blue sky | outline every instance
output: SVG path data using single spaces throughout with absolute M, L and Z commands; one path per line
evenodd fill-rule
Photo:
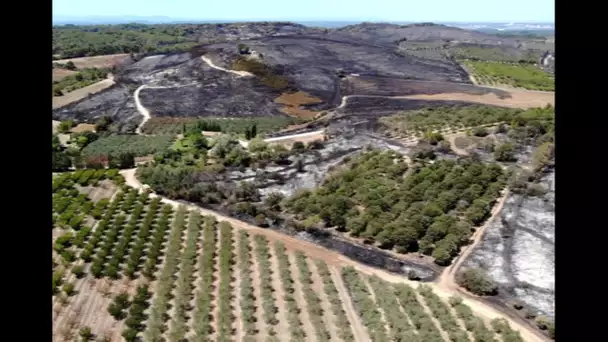
M 304 0 L 300 1 L 278 0 L 110 0 L 94 1 L 72 0 L 53 0 L 53 16 L 163 16 L 179 19 L 238 20 L 335 20 L 378 21 L 445 21 L 490 22 L 531 21 L 554 22 L 554 0 Z

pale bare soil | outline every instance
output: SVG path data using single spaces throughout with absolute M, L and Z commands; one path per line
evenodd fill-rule
M 90 276 L 75 281 L 76 294 L 69 298 L 67 304 L 63 307 L 57 298 L 53 298 L 53 341 L 74 341 L 73 337 L 77 337 L 79 329 L 86 326 L 90 327 L 93 334 L 102 337 L 106 336 L 111 338 L 111 341 L 122 341 L 121 333 L 124 327 L 124 322 L 116 322 L 112 316 L 108 313 L 107 308 L 114 296 L 122 291 L 126 291 L 132 294 L 137 285 L 136 281 L 129 281 L 125 282 L 124 280 L 112 281 L 105 279 L 96 279 Z M 66 339 L 68 330 L 72 336 Z
M 53 68 L 52 73 L 52 80 L 53 82 L 58 81 L 66 77 L 74 74 L 78 72 L 76 71 L 74 71 L 65 69 L 57 68 Z
M 52 108 L 54 109 L 62 107 L 78 101 L 86 97 L 90 94 L 97 93 L 110 87 L 115 84 L 114 80 L 111 78 L 109 78 L 96 83 L 67 93 L 62 96 L 53 96 Z
M 430 95 L 413 95 L 402 97 L 409 99 L 433 100 L 456 101 L 463 101 L 476 103 L 514 108 L 523 108 L 525 109 L 537 107 L 543 107 L 549 104 L 553 106 L 555 105 L 555 97 L 554 93 L 544 92 L 539 92 L 515 89 L 506 89 L 512 97 L 501 99 L 496 94 L 490 93 L 482 95 L 477 95 L 458 93 L 446 93 Z
M 339 273 L 339 269 L 344 266 L 352 266 L 359 271 L 368 275 L 375 275 L 386 281 L 397 283 L 405 283 L 416 288 L 420 283 L 411 281 L 404 277 L 361 264 L 338 253 L 309 242 L 297 239 L 273 230 L 260 228 L 239 220 L 225 216 L 213 211 L 197 207 L 191 205 L 205 215 L 212 215 L 221 221 L 227 221 L 236 229 L 245 229 L 252 235 L 256 234 L 265 236 L 271 244 L 278 240 L 282 242 L 288 251 L 304 250 L 309 258 L 325 260 L 329 265 L 333 280 L 340 294 L 346 312 L 356 337 L 356 341 L 370 341 L 367 333 L 355 311 Z M 473 237 L 474 242 L 464 250 L 461 259 L 456 260 L 453 267 L 444 274 L 438 282 L 429 284 L 436 294 L 445 300 L 454 295 L 459 295 L 463 297 L 463 303 L 471 307 L 475 314 L 486 321 L 500 317 L 507 319 L 513 329 L 520 331 L 524 340 L 532 342 L 541 341 L 547 341 L 546 337 L 524 324 L 520 320 L 510 317 L 477 297 L 468 294 L 458 288 L 453 281 L 453 270 L 457 268 L 478 242 L 486 226 L 479 228 Z M 128 185 L 141 189 L 141 184 L 134 175 L 135 169 L 121 171 Z M 504 196 L 498 202 L 492 212 L 492 216 L 488 222 L 493 219 L 500 210 L 501 203 L 504 203 Z M 163 198 L 162 201 L 176 206 L 181 204 L 180 202 Z M 254 284 L 260 289 L 254 274 Z M 259 299 L 259 291 L 255 294 Z
M 265 341 L 266 337 L 267 325 L 264 320 L 261 293 L 260 274 L 259 267 L 259 263 L 257 259 L 254 255 L 254 248 L 255 244 L 253 240 L 253 235 L 250 235 L 248 240 L 251 251 L 250 254 L 250 260 L 252 261 L 251 270 L 251 275 L 254 297 L 255 295 L 255 306 L 256 310 L 255 314 L 256 320 L 256 328 L 258 332 L 256 336 L 258 341 Z
M 70 130 L 73 133 L 80 133 L 90 131 L 95 131 L 95 125 L 91 124 L 82 123 L 77 125 Z
M 55 63 L 64 64 L 71 60 L 78 69 L 87 68 L 108 68 L 121 63 L 125 61 L 129 58 L 129 54 L 112 54 L 110 55 L 106 55 L 65 59 L 53 61 Z

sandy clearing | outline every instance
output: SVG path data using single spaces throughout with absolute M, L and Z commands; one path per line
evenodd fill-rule
M 554 93 L 538 92 L 522 90 L 508 89 L 501 89 L 510 92 L 511 98 L 500 99 L 496 94 L 490 93 L 482 95 L 475 95 L 459 93 L 446 93 L 431 95 L 413 95 L 402 97 L 408 99 L 434 100 L 455 101 L 461 101 L 515 108 L 521 108 L 525 109 L 537 107 L 543 107 L 549 104 L 553 106 L 555 105 L 555 97 Z
M 52 109 L 56 109 L 70 104 L 78 101 L 85 98 L 90 94 L 97 93 L 106 89 L 110 87 L 115 84 L 113 78 L 109 78 L 85 87 L 67 93 L 62 96 L 53 96 L 52 105 Z
M 129 58 L 129 54 L 112 54 L 108 55 L 102 55 L 98 56 L 84 57 L 56 60 L 52 63 L 57 63 L 64 64 L 70 61 L 72 61 L 76 67 L 80 69 L 85 68 L 107 68 L 121 63 L 125 61 Z
M 52 81 L 54 82 L 59 81 L 64 78 L 74 74 L 78 72 L 76 71 L 58 68 L 53 68 L 52 73 Z
M 555 94 L 552 92 L 543 92 L 513 89 L 501 89 L 510 93 L 510 97 L 502 99 L 495 94 L 491 93 L 480 95 L 476 95 L 461 93 L 445 93 L 429 95 L 424 94 L 401 96 L 360 95 L 350 95 L 342 97 L 342 103 L 335 109 L 340 109 L 345 107 L 349 99 L 357 97 L 362 98 L 376 98 L 399 99 L 437 100 L 450 101 L 460 101 L 469 102 L 515 108 L 521 108 L 526 109 L 536 107 L 543 107 L 549 104 L 555 106 Z
M 331 276 L 334 283 L 338 292 L 348 319 L 353 330 L 355 341 L 371 341 L 366 328 L 363 325 L 358 315 L 353 306 L 352 301 L 348 292 L 343 282 L 338 270 L 334 267 L 328 265 L 330 270 Z
M 304 295 L 303 290 L 302 283 L 303 282 L 299 281 L 300 277 L 300 273 L 294 253 L 286 253 L 289 259 L 291 276 L 294 281 L 294 297 L 296 300 L 297 305 L 300 310 L 299 317 L 302 324 L 302 329 L 306 332 L 306 341 L 317 341 L 316 334 L 315 330 L 312 324 L 309 314 L 307 302 Z
M 325 294 L 323 281 L 320 276 L 316 265 L 309 257 L 305 258 L 311 273 L 311 278 L 313 282 L 311 285 L 312 290 L 317 294 L 321 302 L 321 307 L 323 311 L 323 319 L 325 326 L 329 332 L 331 337 L 331 341 L 342 341 L 339 336 L 337 329 L 336 322 L 336 317 L 333 312 L 331 304 Z
M 279 240 L 283 242 L 288 250 L 300 250 L 306 252 L 307 256 L 314 259 L 321 259 L 335 267 L 346 266 L 352 266 L 359 271 L 371 275 L 375 275 L 386 281 L 397 283 L 405 283 L 416 288 L 420 283 L 409 280 L 405 277 L 390 273 L 386 271 L 361 264 L 336 252 L 328 250 L 318 245 L 289 236 L 273 230 L 257 227 L 236 219 L 228 217 L 207 209 L 195 207 L 205 215 L 215 216 L 220 221 L 227 221 L 235 228 L 245 229 L 252 234 L 263 235 L 271 241 Z M 477 316 L 491 320 L 498 317 L 506 318 L 513 329 L 520 331 L 524 340 L 531 342 L 549 340 L 539 332 L 522 323 L 521 320 L 516 320 L 480 299 L 462 292 L 456 287 L 446 287 L 444 282 L 439 281 L 438 283 L 429 283 L 436 294 L 446 300 L 453 295 L 458 294 L 463 297 L 463 303 L 469 306 Z M 142 185 L 135 176 L 135 168 L 121 171 L 128 185 L 141 189 Z M 175 206 L 184 204 L 180 202 L 161 197 L 163 202 Z M 334 273 L 332 277 L 337 288 L 340 283 L 344 292 L 344 286 L 339 275 L 337 281 Z M 347 315 L 352 315 L 346 308 L 350 302 L 350 298 L 346 297 L 347 301 L 344 304 Z M 330 270 L 336 271 L 330 265 Z M 154 193 L 149 197 L 156 197 Z M 356 335 L 361 332 L 354 331 Z M 494 211 L 500 211 L 495 207 Z M 353 324 L 354 329 L 358 328 Z

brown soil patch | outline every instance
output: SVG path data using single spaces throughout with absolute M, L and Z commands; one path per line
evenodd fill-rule
M 64 64 L 68 62 L 68 61 L 72 61 L 78 69 L 87 68 L 108 68 L 116 65 L 121 63 L 125 61 L 129 58 L 129 54 L 113 54 L 111 55 L 106 55 L 87 57 L 65 59 L 53 61 L 55 63 L 59 63 Z
M 276 103 L 282 104 L 286 107 L 282 107 L 281 111 L 289 115 L 305 119 L 311 119 L 316 117 L 320 112 L 312 111 L 299 108 L 303 105 L 320 103 L 323 101 L 318 98 L 311 96 L 305 92 L 299 91 L 294 93 L 283 93 L 273 101 Z
M 433 100 L 456 101 L 461 101 L 515 108 L 523 108 L 525 109 L 537 107 L 543 107 L 549 104 L 553 106 L 555 105 L 555 94 L 550 92 L 540 92 L 510 89 L 508 91 L 511 97 L 502 99 L 493 93 L 490 93 L 482 95 L 476 95 L 460 93 L 446 93 L 430 95 L 416 95 L 404 96 L 404 98 L 410 99 Z
M 106 79 L 91 85 L 73 91 L 65 94 L 62 96 L 53 96 L 52 108 L 55 109 L 65 106 L 83 99 L 89 95 L 99 92 L 108 88 L 115 84 L 114 79 Z
M 78 72 L 76 71 L 74 71 L 65 69 L 57 68 L 53 68 L 52 73 L 52 80 L 53 82 L 62 80 L 62 79 L 66 77 L 74 74 Z
M 304 119 L 314 119 L 318 115 L 321 113 L 300 108 L 292 107 L 287 106 L 289 107 L 284 107 L 280 109 L 280 111 L 288 115 Z
M 81 123 L 71 129 L 71 132 L 74 133 L 90 132 L 94 132 L 95 130 L 95 125 L 91 124 Z

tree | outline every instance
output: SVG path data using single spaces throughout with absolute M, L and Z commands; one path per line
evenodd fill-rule
M 532 160 L 533 166 L 535 172 L 542 172 L 545 168 L 553 166 L 553 163 L 555 151 L 555 147 L 553 143 L 549 142 L 545 142 L 536 149 L 533 154 Z
M 445 140 L 441 133 L 437 132 L 434 132 L 430 130 L 428 130 L 424 135 L 424 136 L 423 140 L 432 145 L 437 145 L 439 141 Z
M 505 143 L 495 148 L 494 155 L 496 160 L 499 161 L 511 162 L 517 160 L 514 154 L 515 150 L 514 146 L 510 143 Z
M 282 194 L 277 192 L 273 192 L 268 195 L 264 201 L 264 203 L 267 207 L 269 209 L 275 211 L 280 211 L 281 209 L 281 203 L 284 198 Z
M 456 280 L 457 284 L 463 287 L 469 291 L 475 294 L 483 296 L 488 295 L 496 295 L 498 292 L 498 287 L 494 284 L 483 270 L 478 268 L 470 268 L 462 271 L 458 272 L 456 276 Z
M 292 145 L 292 146 L 291 150 L 295 151 L 304 150 L 305 148 L 305 146 L 303 142 L 299 141 L 295 141 Z
M 444 140 L 443 140 L 439 142 L 437 146 L 437 151 L 441 153 L 447 153 L 451 152 L 451 146 L 449 142 Z
M 57 128 L 60 133 L 68 133 L 75 124 L 74 125 L 74 121 L 70 120 L 66 120 L 68 121 L 61 121 Z
M 65 69 L 73 71 L 77 70 L 77 68 L 73 62 L 72 61 L 68 61 L 65 65 Z
M 486 129 L 483 127 L 479 126 L 472 129 L 472 135 L 479 137 L 484 137 L 488 135 L 488 133 Z
M 63 152 L 53 151 L 52 156 L 52 170 L 61 172 L 62 171 L 67 171 L 72 165 L 71 159 Z
M 297 159 L 295 165 L 297 173 L 298 172 L 304 172 L 305 165 L 303 159 Z

